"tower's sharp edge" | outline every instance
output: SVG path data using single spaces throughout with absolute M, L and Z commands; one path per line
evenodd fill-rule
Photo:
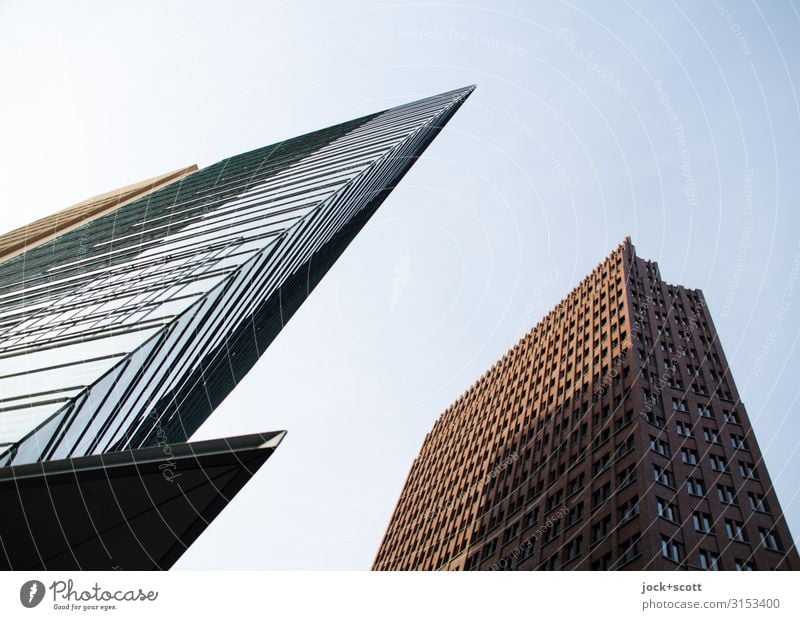
M 201 170 L 186 169 L 93 199 L 0 238 L 0 497 L 4 511 L 0 528 L 3 568 L 36 569 L 169 568 L 268 457 L 283 434 L 184 444 L 249 370 L 340 255 L 473 89 L 468 87 L 389 109 L 227 159 Z
M 91 454 L 186 440 L 243 377 L 350 242 L 473 89 L 466 87 L 410 103 L 224 160 L 65 233 L 0 264 L 0 465 Z

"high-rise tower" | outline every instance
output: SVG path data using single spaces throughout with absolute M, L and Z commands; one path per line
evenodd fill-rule
M 373 213 L 470 93 L 470 87 L 423 99 L 221 161 L 199 171 L 185 169 L 93 199 L 0 238 L 0 483 L 39 471 L 26 465 L 51 461 L 96 468 L 103 462 L 90 455 L 128 454 L 134 462 L 139 449 L 157 474 L 152 447 L 184 446 L 177 451 L 191 459 L 192 450 L 183 445 L 252 366 Z M 29 558 L 24 550 L 6 558 L 9 568 L 55 567 L 40 550 Z M 273 450 L 283 435 L 269 434 L 266 439 L 231 442 L 243 450 Z M 69 532 L 63 534 L 59 567 L 93 567 L 69 557 Z M 203 528 L 197 519 L 186 526 L 195 538 Z M 150 562 L 163 568 L 179 556 L 171 549 L 164 562 Z M 222 446 L 204 444 L 203 454 L 217 455 Z M 9 548 L 12 533 L 0 531 L 4 548 Z M 173 531 L 172 544 L 187 542 Z
M 628 238 L 439 418 L 414 462 L 374 564 L 376 570 L 636 570 L 745 570 L 800 569 L 798 556 L 747 415 L 738 394 L 702 292 L 662 282 L 657 264 L 638 257 Z

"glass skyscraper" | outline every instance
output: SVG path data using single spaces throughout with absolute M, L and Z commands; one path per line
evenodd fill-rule
M 0 238 L 0 493 L 22 475 L 47 479 L 44 463 L 68 463 L 91 469 L 103 466 L 102 454 L 127 454 L 131 464 L 143 450 L 158 483 L 169 482 L 169 453 L 180 453 L 202 471 L 201 458 L 185 442 L 244 376 L 396 184 L 473 89 L 469 87 L 417 101 L 230 158 L 200 170 L 186 169 L 88 201 Z M 24 549 L 9 557 L 10 536 L 20 534 L 7 518 L 0 533 L 9 568 L 104 567 L 106 562 L 72 561 L 62 552 L 59 562 L 47 563 L 47 553 L 28 558 Z M 229 441 L 203 447 L 212 457 L 228 450 L 274 450 L 283 433 L 271 433 L 236 442 Z M 179 556 L 172 547 L 158 558 L 140 561 L 135 567 L 167 567 Z M 186 535 L 172 532 L 184 549 L 203 529 L 190 519 Z M 82 504 L 65 504 L 54 516 L 70 519 L 69 510 L 84 511 Z M 155 447 L 165 454 L 159 464 Z M 168 530 L 171 519 L 160 515 Z

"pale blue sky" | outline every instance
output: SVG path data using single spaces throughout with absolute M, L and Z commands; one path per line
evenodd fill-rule
M 467 2 L 463 3 L 281 2 L 0 3 L 0 148 L 3 231 L 97 193 L 194 162 L 205 166 L 221 158 L 423 96 L 477 82 L 477 90 L 377 213 L 244 381 L 197 434 L 197 439 L 276 429 L 290 431 L 281 448 L 181 559 L 176 568 L 369 568 L 413 457 L 438 414 L 629 233 L 640 255 L 659 261 L 664 279 L 704 290 L 794 536 L 800 532 L 798 421 L 800 409 L 800 177 L 799 14 L 792 2 L 725 2 Z

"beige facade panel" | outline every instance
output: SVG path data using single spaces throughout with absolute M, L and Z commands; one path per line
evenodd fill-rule
M 9 259 L 106 214 L 149 194 L 172 183 L 180 180 L 198 170 L 197 165 L 193 165 L 95 196 L 53 214 L 11 231 L 0 236 L 0 261 Z

